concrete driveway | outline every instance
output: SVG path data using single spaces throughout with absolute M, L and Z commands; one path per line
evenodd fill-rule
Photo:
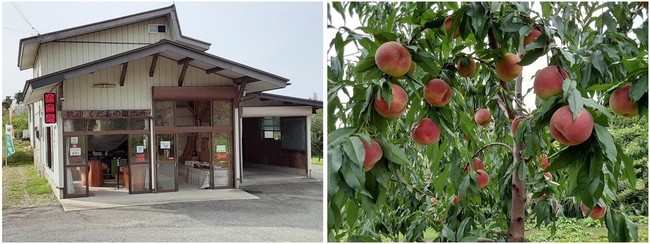
M 2 241 L 8 242 L 185 242 L 323 242 L 323 214 L 322 181 L 252 186 L 247 191 L 260 198 L 259 200 L 228 200 L 172 203 L 80 211 L 64 212 L 60 206 L 51 206 L 3 211 L 3 226 Z

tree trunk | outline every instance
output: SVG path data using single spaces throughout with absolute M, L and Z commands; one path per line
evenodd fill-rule
M 520 180 L 518 176 L 518 167 L 516 167 L 512 176 L 512 198 L 511 221 L 507 241 L 512 242 L 524 242 L 524 241 L 526 202 L 526 194 L 525 181 Z M 513 155 L 514 157 L 513 162 L 516 166 L 518 162 L 526 164 L 521 159 L 521 149 L 523 149 L 523 144 L 519 143 L 513 147 Z
M 511 221 L 507 241 L 512 242 L 524 242 L 526 203 L 527 200 L 526 195 L 526 188 L 525 181 L 518 178 L 518 167 L 515 167 L 512 177 L 512 197 L 511 201 L 512 205 L 511 214 Z M 522 90 L 522 73 L 516 79 L 515 87 L 516 99 L 521 102 L 516 102 L 514 106 L 516 106 L 515 118 L 521 116 L 521 104 L 523 103 Z M 517 163 L 525 164 L 526 162 L 522 161 L 521 157 L 521 153 L 526 146 L 522 143 L 515 143 L 513 150 L 513 164 L 517 166 Z M 518 55 L 522 53 L 522 49 L 521 45 L 518 51 Z M 515 138 L 514 133 L 512 138 Z
M 518 179 L 518 167 L 515 167 L 512 177 L 512 197 L 511 201 L 512 205 L 511 214 L 511 220 L 507 240 L 509 242 L 524 242 L 526 203 L 526 194 L 525 181 Z M 505 98 L 498 97 L 499 106 L 504 110 L 504 112 L 511 122 L 516 118 L 522 115 L 520 104 L 523 103 L 522 88 L 522 73 L 516 78 L 515 85 L 516 99 L 522 102 L 520 103 L 514 103 L 517 109 L 513 109 L 513 104 L 505 101 Z M 521 152 L 525 147 L 524 143 L 515 144 L 513 147 L 513 164 L 516 165 L 521 161 Z M 496 49 L 500 46 L 494 37 L 491 27 L 488 31 L 488 39 L 490 48 Z M 499 80 L 500 84 L 507 93 L 508 90 L 507 82 Z M 523 49 L 520 44 L 518 51 L 518 55 L 522 54 Z

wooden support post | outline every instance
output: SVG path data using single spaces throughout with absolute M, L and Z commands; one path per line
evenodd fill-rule
M 159 54 L 155 53 L 153 56 L 152 62 L 149 71 L 149 77 L 153 77 L 154 73 L 155 75 L 156 64 L 157 66 L 157 61 Z
M 120 79 L 120 86 L 124 86 L 126 75 L 127 70 L 128 66 L 128 62 L 124 62 L 126 63 L 122 63 L 122 69 Z
M 187 57 L 178 61 L 178 65 L 183 65 L 178 81 L 178 85 L 179 87 L 183 85 L 184 80 L 189 63 L 194 59 Z

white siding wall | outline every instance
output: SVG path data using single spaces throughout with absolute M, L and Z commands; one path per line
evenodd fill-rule
M 151 109 L 151 87 L 156 86 L 178 86 L 178 80 L 182 66 L 178 65 L 177 62 L 160 56 L 158 60 L 154 76 L 150 78 L 148 74 L 153 57 L 148 57 L 129 62 L 124 87 L 119 86 L 119 80 L 121 73 L 121 65 L 77 77 L 73 79 L 64 81 L 64 97 L 63 110 L 85 110 L 108 109 Z M 183 86 L 232 86 L 232 80 L 215 74 L 205 74 L 205 70 L 189 67 L 188 68 Z M 93 88 L 93 84 L 108 83 L 116 84 L 116 88 Z
M 114 55 L 134 49 L 145 46 L 149 43 L 155 43 L 163 39 L 171 39 L 169 21 L 164 17 L 154 19 L 114 28 L 60 40 L 62 42 L 49 42 L 41 45 L 35 64 L 34 71 L 35 77 L 44 75 L 89 62 Z M 163 24 L 167 25 L 167 33 L 148 33 L 148 24 Z M 78 42 L 108 42 L 125 43 L 123 44 L 93 43 L 76 43 Z M 65 41 L 75 41 L 73 42 L 63 42 Z

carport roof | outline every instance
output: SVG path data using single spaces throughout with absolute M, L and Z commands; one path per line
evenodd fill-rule
M 301 105 L 310 106 L 314 108 L 314 109 L 323 108 L 323 103 L 322 101 L 293 97 L 274 94 L 259 92 L 261 93 L 256 93 L 247 95 L 244 99 L 249 98 L 258 98 L 262 100 L 269 100 L 280 101 L 296 105 Z
M 234 83 L 247 83 L 246 88 L 247 92 L 258 92 L 287 87 L 289 79 L 220 57 L 171 41 L 165 39 L 156 43 L 143 47 L 73 67 L 29 80 L 27 80 L 23 91 L 25 95 L 24 100 L 27 103 L 35 102 L 37 98 L 30 99 L 31 95 L 40 88 L 46 89 L 57 83 L 77 77 L 141 58 L 153 55 L 159 55 L 179 62 L 186 62 L 192 66 L 206 71 L 206 73 L 214 73 L 232 79 Z

